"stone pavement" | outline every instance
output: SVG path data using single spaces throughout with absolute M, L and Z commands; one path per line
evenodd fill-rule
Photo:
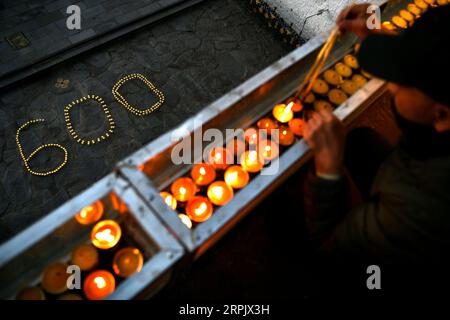
M 176 7 L 183 7 L 200 1 L 176 0 L 2 0 L 0 6 L 0 87 L 20 79 L 48 67 L 69 57 L 92 48 L 99 44 L 98 38 L 102 38 L 101 42 L 113 39 L 123 34 L 124 27 L 127 27 L 126 33 L 131 29 L 140 27 L 173 12 Z M 69 5 L 78 5 L 81 11 L 81 30 L 69 30 L 66 25 L 66 20 L 70 16 L 66 11 Z
M 269 30 L 261 20 L 256 17 L 246 2 L 239 0 L 209 0 L 122 37 L 111 43 L 66 61 L 32 78 L 22 81 L 7 89 L 0 89 L 0 241 L 4 241 L 111 172 L 117 162 L 199 111 L 208 104 L 289 52 L 291 48 Z M 68 135 L 64 119 L 64 107 L 73 100 L 92 93 L 100 96 L 105 100 L 116 123 L 115 132 L 108 141 L 89 147 L 78 144 Z M 157 111 L 143 118 L 133 115 L 115 101 L 111 93 L 112 86 L 124 75 L 136 72 L 142 73 L 165 95 L 166 101 Z M 68 163 L 59 173 L 45 177 L 33 176 L 26 172 L 15 142 L 15 132 L 20 125 L 33 118 L 45 118 L 45 124 L 37 124 L 24 131 L 21 141 L 26 154 L 43 143 L 58 143 L 67 148 L 69 155 Z M 96 136 L 105 129 L 105 119 L 100 107 L 92 102 L 79 107 L 71 108 L 71 117 L 76 130 L 88 136 Z M 136 81 L 125 85 L 121 92 L 131 103 L 144 107 L 153 103 L 155 97 L 140 83 Z M 31 167 L 42 170 L 61 163 L 62 156 L 58 151 L 47 150 L 38 154 L 31 163 Z
M 307 40 L 315 36 L 332 28 L 335 24 L 336 17 L 344 7 L 353 3 L 369 2 L 369 0 L 293 0 L 262 0 L 273 7 L 276 7 L 278 13 L 288 24 L 292 24 L 292 28 L 304 39 Z

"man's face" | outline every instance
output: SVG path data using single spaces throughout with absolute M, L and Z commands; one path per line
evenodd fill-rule
M 433 110 L 434 101 L 428 96 L 418 89 L 389 82 L 388 85 L 388 89 L 391 93 L 393 95 L 395 107 L 398 113 L 404 118 L 410 121 L 427 125 L 433 125 L 434 118 L 432 110 Z

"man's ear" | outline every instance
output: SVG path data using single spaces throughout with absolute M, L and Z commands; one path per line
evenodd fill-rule
M 439 103 L 435 103 L 433 106 L 433 120 L 434 118 L 433 125 L 438 133 L 439 132 L 450 131 L 450 107 Z

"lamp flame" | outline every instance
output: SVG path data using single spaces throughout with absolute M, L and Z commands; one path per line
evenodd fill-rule
M 100 232 L 96 233 L 95 238 L 98 240 L 103 241 L 110 242 L 114 241 L 115 238 L 114 235 L 111 234 L 111 230 L 110 229 L 106 229 Z
M 186 225 L 190 230 L 192 227 L 192 222 L 188 216 L 183 214 L 179 214 L 178 216 L 184 225 Z
M 194 208 L 194 213 L 197 215 L 201 215 L 207 210 L 207 206 L 204 202 L 202 203 L 201 203 L 199 207 L 195 209 Z
M 294 106 L 294 102 L 290 102 L 286 107 L 284 110 L 284 114 L 288 115 L 291 111 L 293 106 Z
M 257 161 L 257 152 L 253 150 L 254 151 L 250 151 L 248 155 L 248 157 L 249 161 L 253 162 Z
M 235 170 L 234 172 L 228 174 L 229 180 L 232 181 L 236 180 L 238 178 L 238 174 Z
M 93 280 L 97 287 L 97 288 L 101 289 L 106 287 L 106 282 L 104 278 L 102 277 L 95 277 L 97 278 L 93 278 L 95 279 Z
M 223 191 L 224 191 L 222 187 L 221 187 L 216 186 L 212 188 L 212 193 L 218 198 L 222 198 L 223 196 Z
M 169 197 L 168 195 L 165 199 L 165 203 L 169 206 L 171 207 L 172 205 L 173 197 L 169 195 Z

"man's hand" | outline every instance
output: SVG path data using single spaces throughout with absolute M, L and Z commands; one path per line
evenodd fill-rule
M 304 132 L 304 139 L 314 152 L 316 173 L 318 176 L 323 175 L 339 175 L 343 174 L 343 167 L 346 131 L 341 121 L 328 111 L 322 110 L 319 112 L 315 112 L 305 125 Z
M 364 39 L 370 34 L 374 31 L 367 29 L 367 21 L 370 15 L 367 12 L 367 8 L 371 5 L 366 3 L 367 4 L 362 4 L 352 5 L 347 7 L 341 11 L 337 18 L 336 23 L 338 27 L 341 34 L 344 34 L 348 32 L 353 32 L 362 39 Z

